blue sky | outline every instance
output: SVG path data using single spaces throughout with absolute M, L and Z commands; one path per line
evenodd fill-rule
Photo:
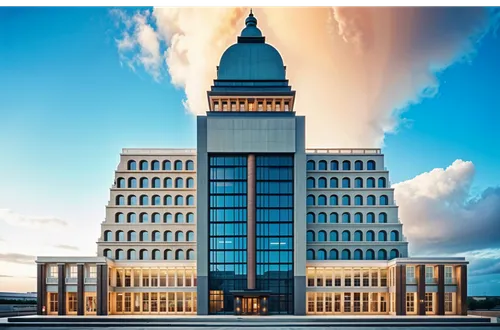
M 65 219 L 69 224 L 60 231 L 42 230 L 41 246 L 28 246 L 32 237 L 7 221 L 0 219 L 0 254 L 16 253 L 32 256 L 42 253 L 83 255 L 95 253 L 95 245 L 113 177 L 122 147 L 196 147 L 195 117 L 183 107 L 184 91 L 172 85 L 168 76 L 158 83 L 140 68 L 133 71 L 119 59 L 116 42 L 120 33 L 107 8 L 1 8 L 0 13 L 0 89 L 0 151 L 3 156 L 0 165 L 0 209 L 8 209 L 22 215 Z M 475 174 L 470 192 L 472 196 L 500 184 L 500 145 L 498 135 L 500 100 L 498 93 L 498 78 L 500 74 L 500 38 L 490 32 L 477 45 L 475 54 L 467 61 L 455 63 L 439 75 L 440 86 L 438 94 L 408 108 L 402 115 L 404 120 L 395 133 L 387 134 L 383 148 L 392 183 L 409 180 L 420 174 L 436 168 L 446 168 L 459 158 L 474 163 Z M 20 283 L 35 275 L 34 266 L 25 260 L 18 263 L 4 260 L 0 264 L 0 275 L 18 277 L 20 281 L 7 283 L 7 277 L 0 277 L 0 290 L 26 290 Z M 474 294 L 482 294 L 486 290 L 500 295 L 500 283 L 476 288 Z M 52 238 L 59 233 L 68 236 L 53 244 Z M 500 257 L 496 246 L 492 246 L 494 258 Z M 494 282 L 494 274 L 486 279 Z

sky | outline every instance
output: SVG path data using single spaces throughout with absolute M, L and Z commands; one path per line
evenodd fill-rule
M 94 255 L 121 148 L 152 147 L 196 148 L 195 116 L 206 112 L 206 95 L 222 52 L 233 43 L 243 27 L 248 8 L 126 8 L 0 8 L 0 152 L 0 291 L 36 291 L 34 256 L 49 255 Z M 410 255 L 466 256 L 469 261 L 469 293 L 473 295 L 500 295 L 500 146 L 497 128 L 500 121 L 497 77 L 500 73 L 499 11 L 487 8 L 323 8 L 304 9 L 254 8 L 258 24 L 269 42 L 279 50 L 287 67 L 287 76 L 297 93 L 295 111 L 307 117 L 307 146 L 312 147 L 381 147 L 384 154 L 405 234 L 410 242 Z

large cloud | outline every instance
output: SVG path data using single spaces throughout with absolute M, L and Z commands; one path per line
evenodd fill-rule
M 396 130 L 401 111 L 410 104 L 437 93 L 439 84 L 435 74 L 474 52 L 475 42 L 498 20 L 488 8 L 268 8 L 255 10 L 259 25 L 270 42 L 280 50 L 286 64 L 288 77 L 297 91 L 296 112 L 307 115 L 307 145 L 314 147 L 360 147 L 381 146 L 385 133 Z M 164 59 L 172 83 L 184 89 L 187 97 L 186 106 L 192 113 L 200 114 L 206 111 L 206 92 L 215 76 L 215 70 L 223 50 L 233 42 L 241 29 L 248 10 L 240 8 L 161 8 L 129 15 L 122 11 L 113 12 L 122 24 L 122 31 L 117 43 L 121 58 L 133 68 L 142 66 L 156 79 L 160 79 L 163 72 L 158 59 Z
M 421 174 L 410 180 L 393 185 L 395 189 L 395 198 L 399 208 L 399 215 L 404 225 L 404 232 L 410 242 L 410 251 L 419 254 L 449 253 L 453 254 L 486 249 L 500 248 L 500 188 L 488 188 L 479 196 L 472 198 L 470 190 L 474 174 L 474 166 L 472 162 L 457 160 L 445 169 L 440 168 Z M 477 259 L 492 258 L 479 251 L 471 256 Z

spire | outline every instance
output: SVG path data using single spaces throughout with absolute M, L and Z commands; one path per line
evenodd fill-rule
M 253 11 L 253 9 L 250 9 L 250 12 L 248 17 L 246 18 L 245 23 L 246 27 L 242 30 L 241 37 L 262 37 L 262 33 L 261 32 L 257 27 L 257 20 L 254 16 Z
M 250 9 L 250 13 L 248 17 L 246 18 L 245 23 L 247 27 L 250 26 L 256 26 L 257 24 L 257 19 L 254 17 L 252 9 Z

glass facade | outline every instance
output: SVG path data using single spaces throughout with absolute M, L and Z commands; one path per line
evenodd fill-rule
M 274 156 L 256 156 L 256 289 L 269 292 L 269 314 L 293 314 L 293 155 L 288 155 Z
M 210 243 L 209 260 L 210 264 L 209 273 L 209 314 L 234 314 L 234 298 L 230 291 L 235 290 L 243 290 L 247 289 L 247 171 L 247 157 L 243 155 L 227 155 L 223 156 L 209 156 L 209 237 Z

